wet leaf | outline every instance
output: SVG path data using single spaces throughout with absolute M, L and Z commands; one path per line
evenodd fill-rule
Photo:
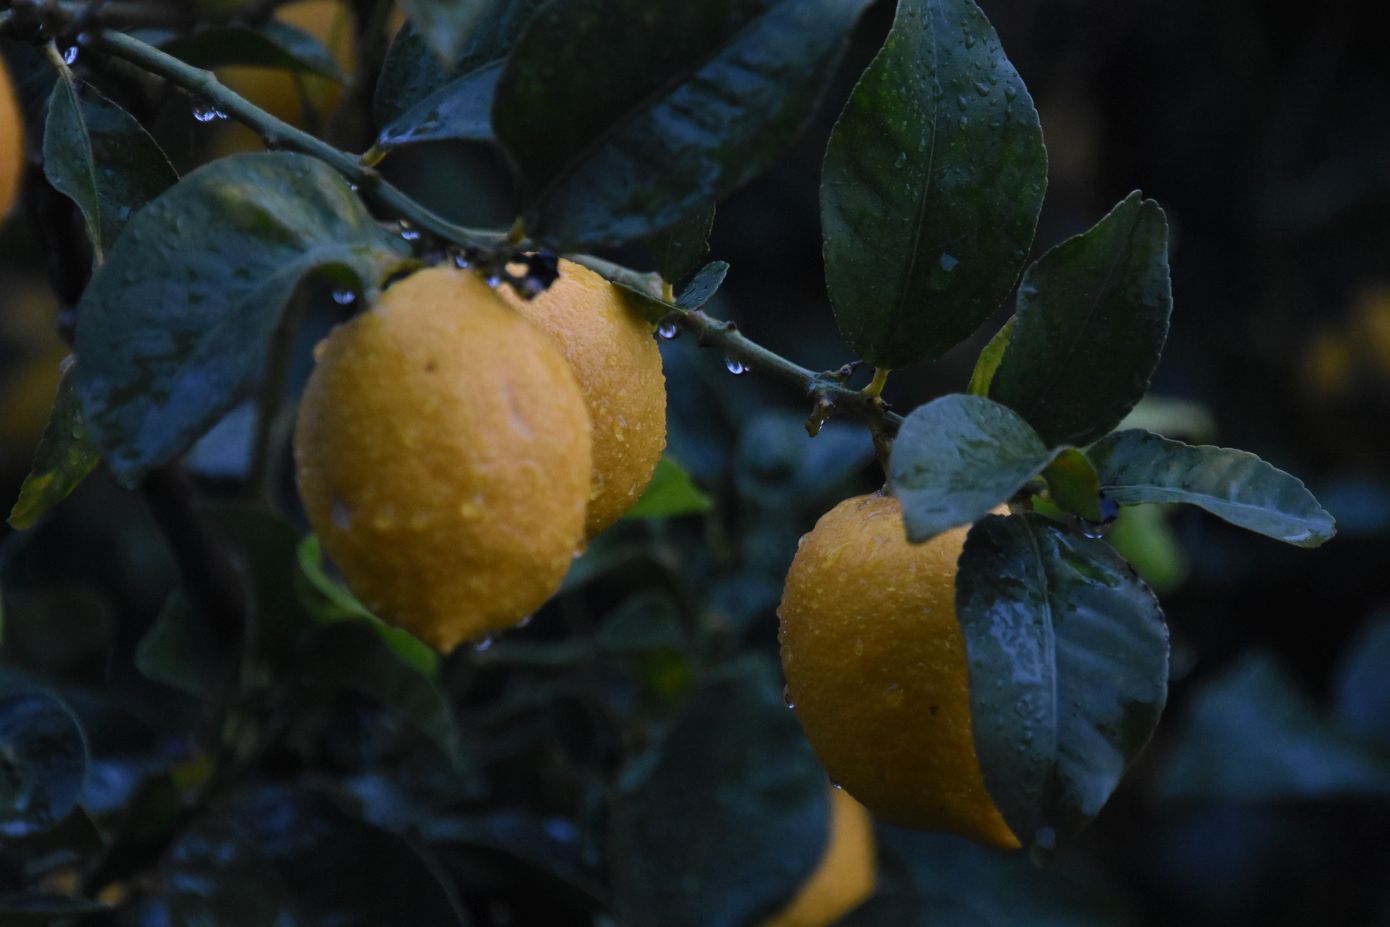
M 445 141 L 490 141 L 494 137 L 491 122 L 491 110 L 503 62 L 497 61 L 464 75 L 431 94 L 404 112 L 383 129 L 376 140 L 376 146 L 383 151 L 414 143 Z
M 709 253 L 710 236 L 715 215 L 715 204 L 710 202 L 663 231 L 650 236 L 647 243 L 657 262 L 657 269 L 662 279 L 674 285 L 681 284 L 702 265 Z
M 494 129 L 520 169 L 527 186 L 526 228 L 532 237 L 561 249 L 640 238 L 673 225 L 701 206 L 737 188 L 770 165 L 808 119 L 845 48 L 849 32 L 868 0 L 711 0 L 707 2 L 653 4 L 646 0 L 551 0 L 534 15 L 504 68 L 493 112 Z
M 995 31 L 973 0 L 899 0 L 895 21 L 884 46 L 857 84 L 830 137 L 823 170 L 821 205 L 827 283 L 838 326 L 862 357 L 874 366 L 895 368 L 936 357 L 974 331 L 1008 297 L 1032 242 L 1046 183 L 1046 158 L 1039 119 L 1025 85 L 1005 55 Z
M 1071 834 L 1097 815 L 1150 737 L 1167 699 L 1169 634 L 1156 598 L 1107 543 L 1066 532 L 1041 515 L 988 516 L 970 530 L 960 561 L 955 601 L 969 656 L 973 734 L 986 785 L 1009 826 L 1024 844 L 1048 848 L 1059 836 Z
M 955 526 L 973 522 L 1003 502 L 1041 473 L 1062 453 L 1062 449 L 1049 450 L 1024 420 L 1006 407 L 982 397 L 954 393 L 923 405 L 907 416 L 895 440 L 889 464 L 890 480 L 894 495 L 901 501 L 909 541 L 918 544 Z
M 1099 473 L 1103 491 L 1117 503 L 1183 503 L 1197 506 L 1241 528 L 1302 547 L 1318 547 L 1336 533 L 1335 521 L 1299 480 L 1248 452 L 1206 445 L 1191 446 L 1136 429 L 1109 434 L 1086 451 Z
M 1167 336 L 1172 299 L 1168 259 L 1168 224 L 1162 208 L 1135 191 L 1091 229 L 1052 248 L 1026 271 L 1019 288 L 1015 327 L 1007 349 L 990 386 L 990 396 L 1018 411 L 1050 445 L 1090 443 L 1115 427 L 1145 394 Z
M 114 244 L 131 215 L 179 181 L 178 175 L 157 143 L 131 115 L 87 85 L 77 87 L 62 78 L 54 83 L 43 139 L 45 176 L 55 189 L 72 199 L 82 212 L 98 263 Z
M 411 262 L 405 242 L 378 225 L 338 174 L 316 159 L 286 152 L 228 156 L 199 169 L 135 215 L 82 297 L 77 332 L 78 388 L 90 432 L 103 449 L 110 470 L 128 484 L 181 453 L 251 391 L 283 309 L 304 276 L 316 271 L 365 293 Z

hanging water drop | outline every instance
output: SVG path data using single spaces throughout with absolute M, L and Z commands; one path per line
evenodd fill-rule
M 208 103 L 200 102 L 193 107 L 192 114 L 195 120 L 201 123 L 210 123 L 216 121 L 227 119 L 227 115 Z
M 474 651 L 479 652 L 487 651 L 493 645 L 493 638 L 490 636 L 485 636 L 472 644 Z
M 70 66 L 74 65 L 77 61 L 79 56 L 79 50 L 78 46 L 74 45 L 66 48 L 63 53 L 63 59 L 65 63 Z
M 673 340 L 680 336 L 680 329 L 674 321 L 666 320 L 660 323 L 657 330 L 659 337 L 665 340 Z
M 354 304 L 357 299 L 357 294 L 351 290 L 344 289 L 333 291 L 332 296 L 333 301 L 338 305 L 343 306 L 349 306 Z
M 725 364 L 726 368 L 732 375 L 739 376 L 747 373 L 748 368 L 743 362 L 731 357 L 725 357 Z
M 530 625 L 535 617 L 533 613 L 522 618 L 515 626 L 518 629 L 523 629 Z
M 789 709 L 795 709 L 795 704 L 789 686 L 784 685 L 782 696 L 784 705 Z
M 471 265 L 467 258 L 461 251 L 453 255 L 453 263 L 456 268 L 461 269 L 468 269 Z
M 400 229 L 399 234 L 403 240 L 412 242 L 420 239 L 420 232 L 403 219 L 399 225 Z

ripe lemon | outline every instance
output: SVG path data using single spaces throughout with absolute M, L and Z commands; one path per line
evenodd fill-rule
M 0 219 L 4 218 L 14 206 L 18 193 L 23 165 L 23 124 L 12 81 L 5 63 L 0 59 Z
M 582 396 L 566 361 L 545 335 L 512 310 L 474 273 L 440 267 L 418 272 L 387 290 L 373 308 L 334 330 L 316 349 L 317 364 L 302 396 L 294 442 L 300 491 L 310 522 L 354 593 L 371 609 L 446 653 L 463 641 L 514 625 L 541 605 L 559 585 L 581 540 L 591 475 L 589 423 Z
M 801 542 L 789 572 L 779 612 L 782 663 L 790 694 L 806 735 L 829 775 L 882 819 L 907 827 L 956 833 L 991 846 L 1016 849 L 1020 845 L 986 790 L 973 743 L 966 650 L 955 612 L 955 573 L 968 528 L 957 528 L 920 545 L 908 544 L 898 500 L 876 493 L 848 499 L 828 512 Z
M 666 394 L 662 362 L 652 327 L 607 280 L 582 265 L 560 260 L 560 278 L 545 292 L 528 303 L 506 287 L 498 289 L 511 305 L 533 323 L 548 333 L 565 355 L 583 392 L 593 429 L 593 481 L 585 530 L 590 538 L 607 528 L 640 498 L 651 479 L 666 443 Z
M 876 878 L 876 857 L 872 821 L 867 810 L 844 791 L 832 789 L 830 794 L 831 808 L 829 841 L 821 860 L 787 906 L 765 923 L 763 927 L 825 927 L 836 922 L 873 895 Z

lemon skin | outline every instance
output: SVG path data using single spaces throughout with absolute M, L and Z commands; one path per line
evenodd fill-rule
M 661 358 L 652 327 L 611 283 L 589 269 L 564 259 L 559 261 L 560 278 L 546 291 L 531 301 L 523 300 L 506 287 L 498 290 L 518 312 L 547 333 L 566 356 L 583 393 L 593 429 L 593 479 L 585 530 L 590 539 L 610 526 L 643 495 L 666 445 L 666 390 Z
M 0 59 L 0 220 L 9 214 L 17 199 L 23 165 L 23 124 L 12 81 L 5 63 Z
M 827 513 L 801 542 L 789 573 L 779 612 L 782 663 L 789 690 L 809 742 L 830 776 L 883 820 L 906 827 L 954 833 L 993 847 L 1017 848 L 1019 844 L 986 790 L 973 743 L 966 650 L 955 610 L 955 574 L 968 528 L 957 528 L 920 545 L 908 544 L 898 500 L 876 493 L 848 499 Z
M 556 590 L 581 542 L 591 474 L 589 421 L 582 396 L 565 359 L 545 335 L 514 312 L 474 273 L 440 267 L 418 272 L 387 290 L 371 309 L 334 330 L 316 351 L 317 363 L 301 399 L 294 443 L 300 492 L 310 522 L 354 593 L 371 609 L 446 653 L 460 643 L 512 626 L 537 609 Z

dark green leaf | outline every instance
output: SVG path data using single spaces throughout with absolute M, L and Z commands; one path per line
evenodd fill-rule
M 239 27 L 213 28 L 188 36 L 179 36 L 161 44 L 162 50 L 194 66 L 210 69 L 231 66 L 245 66 L 280 69 L 298 73 L 315 74 L 339 81 L 345 80 L 342 71 L 330 51 L 316 38 L 284 22 L 272 20 L 258 30 Z
M 402 662 L 429 677 L 438 670 L 439 658 L 437 652 L 405 630 L 387 624 L 358 601 L 346 587 L 326 574 L 320 543 L 315 535 L 309 534 L 300 542 L 297 552 L 297 560 L 301 574 L 307 584 L 298 584 L 301 599 L 312 616 L 319 622 L 356 621 L 367 625 L 380 637 Z
M 10 526 L 18 530 L 26 530 L 33 527 L 49 511 L 69 496 L 100 460 L 100 452 L 88 435 L 76 389 L 76 380 L 70 359 L 65 364 L 50 417 L 36 449 L 30 473 L 26 477 L 8 519 Z
M 304 670 L 315 684 L 344 688 L 360 692 L 374 699 L 434 741 L 455 765 L 463 762 L 463 747 L 452 708 L 435 679 L 403 660 L 375 630 L 362 622 L 341 621 L 328 624 L 317 631 L 310 646 L 311 660 Z
M 98 263 L 114 244 L 131 215 L 178 181 L 178 175 L 157 143 L 132 116 L 88 86 L 78 89 L 61 78 L 54 85 L 44 135 L 44 174 L 54 188 L 74 201 L 84 216 Z
M 702 308 L 714 295 L 722 284 L 730 268 L 727 262 L 717 261 L 705 265 L 693 278 L 678 295 L 675 303 L 678 308 L 688 311 L 692 311 Z
M 491 0 L 401 0 L 401 6 L 417 33 L 422 36 L 428 48 L 441 63 L 453 62 L 469 36 L 494 4 Z
M 529 185 L 528 232 L 557 247 L 632 240 L 673 225 L 704 204 L 733 190 L 770 165 L 809 117 L 844 50 L 850 29 L 869 0 L 710 0 L 700 3 L 652 3 L 648 0 L 550 0 L 532 18 L 503 70 L 493 114 L 493 125 Z
M 972 372 L 967 391 L 971 395 L 988 397 L 990 386 L 1012 336 L 1015 319 L 1012 315 L 980 352 Z
M 648 245 L 657 261 L 657 270 L 663 279 L 673 285 L 680 284 L 700 267 L 709 253 L 709 244 L 715 213 L 715 204 L 711 201 L 668 228 L 649 237 Z
M 622 517 L 631 519 L 671 517 L 708 512 L 712 507 L 712 499 L 694 484 L 689 475 L 674 461 L 668 457 L 663 457 L 658 463 L 651 481 L 643 495 Z
M 185 595 L 176 590 L 169 596 L 159 614 L 140 641 L 135 654 L 135 666 L 148 678 L 198 698 L 208 700 L 216 694 L 220 683 L 225 679 L 222 656 L 218 644 L 218 637 L 206 624 L 206 619 L 187 599 Z
M 1172 299 L 1168 260 L 1168 224 L 1162 208 L 1135 191 L 1091 229 L 1053 248 L 1026 271 L 1019 290 L 1014 333 L 991 385 L 991 397 L 1015 409 L 1028 420 L 1049 445 L 1089 443 L 1114 428 L 1145 394 L 1167 335 Z
M 1043 472 L 1043 477 L 1047 481 L 1051 500 L 1066 511 L 1094 522 L 1103 521 L 1099 479 L 1095 469 L 1085 454 L 1074 448 L 1060 449 L 1057 455 Z
M 376 125 L 385 126 L 425 98 L 460 76 L 477 71 L 489 64 L 499 62 L 507 55 L 524 25 L 542 0 L 492 0 L 465 40 L 460 50 L 447 67 L 428 49 L 419 32 L 407 22 L 392 42 L 377 83 L 373 105 L 373 114 Z
M 1337 719 L 1342 728 L 1362 741 L 1376 746 L 1390 755 L 1390 675 L 1385 671 L 1390 665 L 1390 613 L 1383 612 L 1374 618 L 1348 649 L 1338 671 L 1335 683 L 1335 707 Z
M 1061 451 L 1048 449 L 1026 422 L 1008 408 L 983 397 L 953 394 L 936 399 L 909 414 L 895 439 L 889 465 L 891 487 L 901 503 L 909 540 L 917 544 L 953 527 L 975 521 L 1006 500 L 1050 465 Z
M 750 659 L 724 666 L 691 695 L 674 726 L 654 754 L 628 768 L 614 804 L 610 847 L 618 921 L 634 927 L 736 927 L 757 922 L 786 900 L 814 866 L 826 843 L 829 823 L 828 784 L 792 713 L 782 703 L 777 682 L 764 664 Z
M 74 807 L 81 792 L 88 765 L 87 747 L 77 720 L 65 705 L 53 696 L 21 679 L 0 676 L 0 803 L 0 835 L 9 838 L 21 837 L 56 826 Z
M 1099 813 L 1128 767 L 1148 741 L 1166 701 L 1168 673 L 1168 632 L 1156 599 L 1125 562 L 1105 542 L 1065 532 L 1043 516 L 987 517 L 970 530 L 960 560 L 956 599 L 970 666 L 972 720 L 976 747 L 986 785 L 1009 826 L 1025 844 L 1048 845 L 1059 835 L 1073 833 Z
M 973 0 L 899 0 L 895 22 L 884 46 L 857 84 L 830 137 L 823 170 L 821 205 L 827 285 L 838 324 L 845 337 L 870 364 L 894 368 L 937 356 L 969 334 L 1008 297 L 1032 243 L 1046 182 L 1046 158 L 1039 119 L 1025 85 L 1005 55 L 995 31 Z
M 223 157 L 198 170 L 136 215 L 87 289 L 80 304 L 77 336 L 78 386 L 90 430 L 104 450 L 110 469 L 127 483 L 182 453 L 252 388 L 283 309 L 302 278 L 314 271 L 331 274 L 341 285 L 367 293 L 411 261 L 404 241 L 377 225 L 346 183 L 320 160 L 285 152 Z
M 382 130 L 376 141 L 376 147 L 384 151 L 408 144 L 439 141 L 487 141 L 492 140 L 491 109 L 503 62 L 496 61 L 461 77 L 428 96 L 403 113 Z
M 1162 792 L 1169 797 L 1223 799 L 1245 802 L 1324 798 L 1353 795 L 1390 795 L 1390 760 L 1347 738 L 1327 723 L 1286 672 L 1267 653 L 1251 653 L 1216 678 L 1210 680 L 1192 697 L 1184 727 L 1161 781 Z
M 1099 473 L 1103 491 L 1117 503 L 1173 502 L 1195 505 L 1239 527 L 1301 547 L 1317 547 L 1335 535 L 1335 521 L 1299 480 L 1245 451 L 1208 446 L 1191 446 L 1143 431 L 1129 430 L 1110 434 L 1086 451 Z

